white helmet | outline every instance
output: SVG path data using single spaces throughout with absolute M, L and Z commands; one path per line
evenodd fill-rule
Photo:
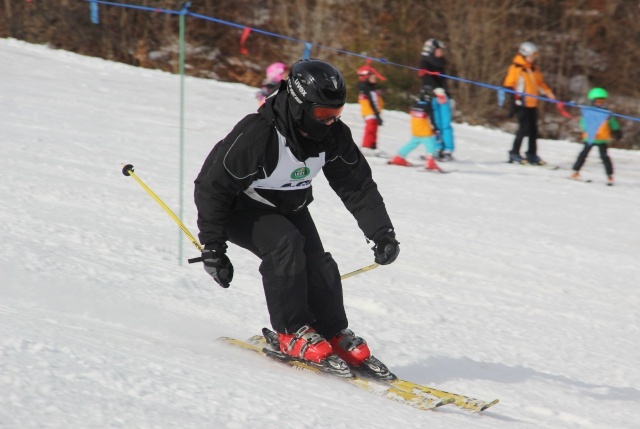
M 526 57 L 527 56 L 534 55 L 538 53 L 538 49 L 537 47 L 534 43 L 530 42 L 523 42 L 519 47 L 519 51 L 518 51 L 521 55 Z

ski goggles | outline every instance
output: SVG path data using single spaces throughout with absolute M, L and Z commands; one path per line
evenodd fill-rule
M 310 115 L 313 119 L 315 121 L 323 124 L 327 124 L 336 122 L 339 120 L 344 107 L 343 105 L 338 107 L 334 106 L 312 105 L 310 111 Z

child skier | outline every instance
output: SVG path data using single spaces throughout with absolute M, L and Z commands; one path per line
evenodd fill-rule
M 410 110 L 412 136 L 410 141 L 400 148 L 396 156 L 388 162 L 389 164 L 405 166 L 412 166 L 412 164 L 406 160 L 407 155 L 421 144 L 425 146 L 427 154 L 425 169 L 435 171 L 441 171 L 435 162 L 434 158 L 437 152 L 437 145 L 436 134 L 438 131 L 434 124 L 434 111 L 432 107 L 432 99 L 433 89 L 429 86 L 424 85 L 420 91 L 418 99 Z
M 589 136 L 587 132 L 587 125 L 584 116 L 580 119 L 580 125 L 583 132 L 583 136 L 584 146 L 577 159 L 573 167 L 574 172 L 570 177 L 575 180 L 581 180 L 579 172 L 583 165 L 590 151 L 594 145 L 598 146 L 600 156 L 603 162 L 608 179 L 607 185 L 612 186 L 614 182 L 613 173 L 613 164 L 607 152 L 608 146 L 613 135 L 617 140 L 623 136 L 619 125 L 615 117 L 610 116 L 603 118 L 594 136 Z M 587 98 L 590 100 L 590 105 L 599 108 L 603 108 L 608 97 L 607 91 L 602 88 L 594 88 L 589 91 Z
M 283 80 L 287 73 L 287 66 L 279 61 L 268 66 L 266 70 L 266 76 L 261 85 L 260 89 L 256 95 L 260 105 L 264 104 L 265 99 L 271 95 L 280 85 L 280 81 Z
M 361 114 L 365 122 L 365 127 L 362 146 L 362 154 L 379 156 L 384 154 L 377 148 L 377 135 L 378 127 L 382 125 L 381 113 L 384 106 L 384 102 L 380 93 L 376 88 L 377 79 L 386 80 L 383 76 L 378 73 L 376 69 L 367 64 L 357 69 L 358 79 L 359 80 L 358 87 L 359 91 L 358 102 L 361 107 Z

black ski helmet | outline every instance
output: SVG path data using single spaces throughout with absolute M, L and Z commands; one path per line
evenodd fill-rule
M 338 107 L 344 105 L 346 100 L 346 86 L 343 78 L 339 70 L 327 62 L 315 59 L 307 59 L 296 62 L 292 67 L 287 80 L 287 91 L 294 104 L 304 108 L 301 111 L 307 110 L 306 105 L 321 105 Z
M 425 40 L 422 50 L 422 55 L 426 56 L 430 55 L 434 53 L 436 49 L 446 49 L 445 45 L 442 41 L 432 38 Z
M 305 133 L 308 138 L 317 141 L 323 140 L 329 132 L 329 124 L 337 122 L 346 100 L 346 86 L 340 71 L 329 63 L 315 59 L 307 59 L 299 61 L 293 65 L 287 79 L 287 85 L 289 112 L 297 127 Z M 331 122 L 315 119 L 320 111 L 327 112 L 336 111 Z

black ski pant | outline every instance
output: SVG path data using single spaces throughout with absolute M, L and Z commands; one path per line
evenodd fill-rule
M 293 333 L 308 323 L 327 339 L 348 326 L 347 319 L 343 303 L 342 286 L 338 267 L 331 254 L 325 251 L 315 225 L 307 208 L 296 214 L 286 216 L 275 211 L 257 208 L 233 211 L 226 227 L 230 242 L 249 250 L 261 259 L 260 271 L 272 327 L 279 333 Z
M 519 154 L 524 137 L 528 137 L 528 149 L 526 153 L 527 157 L 533 156 L 537 155 L 537 139 L 538 135 L 537 118 L 537 107 L 530 108 L 528 107 L 516 106 L 515 111 L 519 125 L 519 127 L 516 133 L 511 152 L 513 154 Z
M 603 162 L 607 176 L 612 176 L 614 171 L 612 162 L 607 152 L 608 144 L 597 144 L 599 151 L 600 157 Z M 573 167 L 573 171 L 579 171 L 584 164 L 590 151 L 594 144 L 589 144 L 585 142 L 584 146 L 577 159 Z

